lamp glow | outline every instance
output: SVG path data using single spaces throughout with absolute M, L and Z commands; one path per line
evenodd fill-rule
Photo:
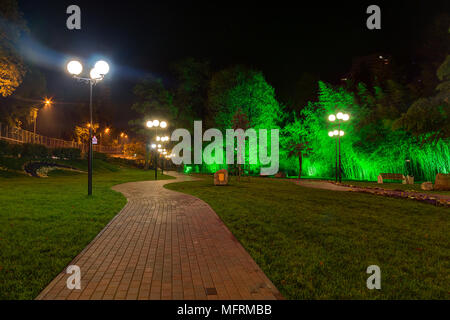
M 156 140 L 159 141 L 161 141 L 161 137 L 159 136 L 157 136 Z
M 153 126 L 158 127 L 160 123 L 159 120 L 153 120 Z
M 167 123 L 164 121 L 163 120 L 160 124 L 161 129 L 162 128 L 166 128 L 167 127 Z
M 146 126 L 149 128 L 153 127 L 153 121 L 147 121 Z
M 103 61 L 98 61 L 95 65 L 94 69 L 96 69 L 100 75 L 106 75 L 109 71 L 109 66 L 107 62 Z
M 331 131 L 327 134 L 331 137 L 335 136 L 334 135 L 333 131 Z
M 96 68 L 93 68 L 90 72 L 90 76 L 92 80 L 98 80 L 96 81 L 102 80 L 102 76 Z
M 343 116 L 342 120 L 344 121 L 348 121 L 349 119 L 349 115 L 347 114 L 343 114 Z
M 336 136 L 339 134 L 338 130 L 334 130 L 333 133 L 333 135 L 337 135 Z
M 339 134 L 341 136 L 345 135 L 344 134 L 344 131 L 340 131 Z
M 152 144 L 151 146 L 153 150 L 154 149 L 156 148 L 156 144 Z
M 333 122 L 333 121 L 337 120 L 336 119 L 335 115 L 329 115 L 328 120 L 329 118 L 329 121 Z
M 83 68 L 82 64 L 78 61 L 74 60 L 72 61 L 70 61 L 67 65 L 67 69 L 70 74 L 74 75 L 78 75 L 82 72 Z
M 343 114 L 344 113 L 340 112 L 338 114 L 337 112 L 336 118 L 340 120 L 343 119 Z

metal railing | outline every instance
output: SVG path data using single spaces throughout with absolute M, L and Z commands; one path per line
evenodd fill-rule
M 83 152 L 87 152 L 88 145 L 74 141 L 70 141 L 54 138 L 52 138 L 33 133 L 33 132 L 14 127 L 5 126 L 0 123 L 0 140 L 4 140 L 13 143 L 29 143 L 40 144 L 45 146 L 49 148 L 78 148 Z M 114 154 L 119 154 L 123 153 L 123 146 L 114 146 L 94 145 L 94 151 L 103 153 Z

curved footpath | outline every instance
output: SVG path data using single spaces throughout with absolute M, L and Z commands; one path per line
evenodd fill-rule
M 226 299 L 283 299 L 279 292 L 207 203 L 195 197 L 165 189 L 164 185 L 175 180 L 163 180 L 126 183 L 112 187 L 127 197 L 128 203 L 84 250 L 68 265 L 79 265 L 81 272 L 81 289 L 67 289 L 67 281 L 70 275 L 64 270 L 40 293 L 37 299 Z M 194 178 L 170 172 L 179 181 L 193 180 Z

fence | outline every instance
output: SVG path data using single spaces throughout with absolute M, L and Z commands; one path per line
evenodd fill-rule
M 87 144 L 79 143 L 75 141 L 70 141 L 43 136 L 32 132 L 15 127 L 2 126 L 2 123 L 0 123 L 0 139 L 3 140 L 14 143 L 31 143 L 44 145 L 49 148 L 78 148 L 83 152 L 87 152 Z M 94 151 L 111 154 L 119 154 L 123 153 L 123 146 L 112 146 L 94 145 L 93 147 Z

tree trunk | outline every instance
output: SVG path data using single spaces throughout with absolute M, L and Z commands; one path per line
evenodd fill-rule
M 302 167 L 302 156 L 300 153 L 299 158 L 299 174 L 298 178 L 299 180 L 301 179 Z

